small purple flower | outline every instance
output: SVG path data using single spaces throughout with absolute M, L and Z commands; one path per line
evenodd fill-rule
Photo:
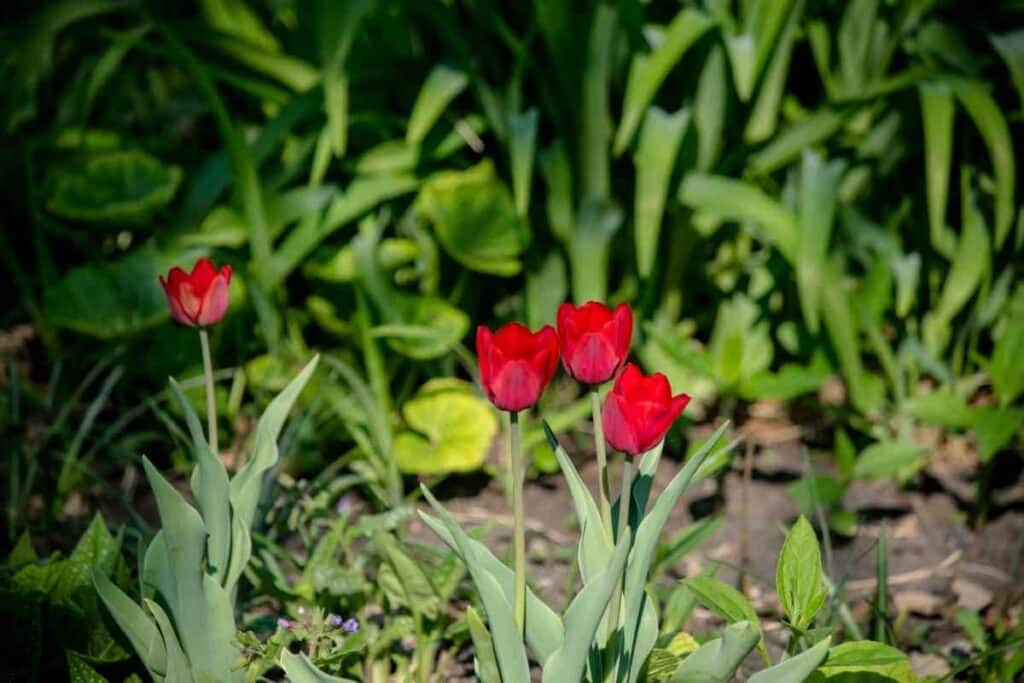
M 287 619 L 283 618 L 278 618 L 277 623 L 279 628 L 287 630 L 291 628 L 292 622 Z
M 329 623 L 334 627 L 338 627 L 342 625 L 344 620 L 341 616 L 335 614 L 331 614 L 329 618 Z
M 359 622 L 354 618 L 350 618 L 342 622 L 341 627 L 344 632 L 350 634 L 357 632 L 359 629 Z
M 337 515 L 342 515 L 348 513 L 352 507 L 352 501 L 350 496 L 346 494 L 337 501 L 335 509 Z

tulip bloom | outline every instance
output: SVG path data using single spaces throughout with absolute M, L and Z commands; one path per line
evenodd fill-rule
M 632 312 L 628 304 L 621 304 L 613 311 L 602 303 L 591 301 L 579 307 L 564 302 L 558 309 L 557 322 L 562 362 L 568 374 L 578 381 L 593 386 L 606 382 L 616 374 L 625 362 L 629 351 L 633 322 Z
M 668 379 L 661 372 L 646 376 L 631 362 L 618 378 L 604 405 L 602 412 L 603 430 L 609 444 L 618 451 L 634 456 L 647 452 L 663 439 L 668 430 L 690 401 L 690 396 L 683 394 L 672 396 Z
M 209 259 L 200 257 L 189 274 L 179 267 L 172 268 L 165 279 L 161 275 L 160 280 L 170 306 L 173 319 L 182 325 L 203 327 L 215 324 L 221 320 L 228 306 L 229 294 L 229 285 L 232 271 L 230 265 L 223 266 L 219 271 Z
M 536 403 L 557 370 L 558 358 L 558 337 L 553 327 L 545 326 L 535 333 L 519 323 L 509 323 L 495 332 L 484 326 L 477 327 L 476 348 L 479 361 L 481 380 L 489 399 L 500 409 L 514 413 L 530 407 Z

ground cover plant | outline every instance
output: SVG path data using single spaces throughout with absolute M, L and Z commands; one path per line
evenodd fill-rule
M 852 677 L 870 659 L 874 677 L 1005 681 L 1019 677 L 1024 546 L 1024 295 L 1018 154 L 1024 97 L 1024 13 L 1017 2 L 970 4 L 923 0 L 578 0 L 562 2 L 319 0 L 62 0 L 4 6 L 2 27 L 0 274 L 0 423 L 3 487 L 5 641 L 19 644 L 14 679 L 264 678 L 332 676 L 360 680 L 519 680 L 524 662 L 535 678 L 605 680 L 668 680 L 714 663 L 713 680 L 811 666 L 811 679 Z M 165 547 L 174 535 L 187 561 Z

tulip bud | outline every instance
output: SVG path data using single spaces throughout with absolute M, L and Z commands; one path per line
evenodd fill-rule
M 477 329 L 476 344 L 482 384 L 490 400 L 500 409 L 515 412 L 531 407 L 536 403 L 557 369 L 558 359 L 558 338 L 554 329 L 547 325 L 534 334 L 520 323 L 509 323 L 495 332 L 482 325 Z
M 591 301 L 579 307 L 567 302 L 558 307 L 557 319 L 561 358 L 567 373 L 578 381 L 590 385 L 601 384 L 611 379 L 623 365 L 628 355 L 633 324 L 632 312 L 628 304 L 621 304 L 613 311 L 602 303 Z
M 230 264 L 223 266 L 219 271 L 208 258 L 200 258 L 194 266 L 190 274 L 178 267 L 171 268 L 166 279 L 161 276 L 160 281 L 170 306 L 173 319 L 182 325 L 203 327 L 220 322 L 227 308 L 229 297 L 229 287 L 232 271 Z
M 618 377 L 611 392 L 607 396 L 602 411 L 602 425 L 607 442 L 616 450 L 634 456 L 647 452 L 664 438 L 668 430 L 691 400 L 687 394 L 672 396 L 668 379 L 661 372 L 646 376 L 631 362 Z

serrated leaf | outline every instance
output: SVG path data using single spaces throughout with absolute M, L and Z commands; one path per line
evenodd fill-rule
M 876 443 L 869 446 L 860 453 L 854 467 L 854 476 L 860 478 L 881 478 L 895 476 L 904 476 L 917 470 L 923 463 L 925 451 L 921 446 L 907 442 L 890 441 Z
M 829 652 L 827 660 L 816 670 L 827 679 L 846 680 L 875 677 L 882 677 L 895 683 L 915 683 L 919 680 L 913 673 L 906 655 L 895 648 L 878 642 L 862 640 L 843 643 L 832 648 Z

